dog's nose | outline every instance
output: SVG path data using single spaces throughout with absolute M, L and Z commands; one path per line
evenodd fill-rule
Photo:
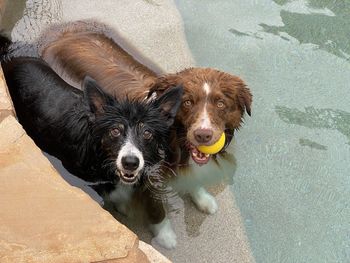
M 194 136 L 197 142 L 200 143 L 207 143 L 211 140 L 213 135 L 213 131 L 208 129 L 198 129 L 194 131 Z
M 136 170 L 139 166 L 140 161 L 138 157 L 129 155 L 130 156 L 125 156 L 121 158 L 122 165 L 125 170 L 132 171 Z

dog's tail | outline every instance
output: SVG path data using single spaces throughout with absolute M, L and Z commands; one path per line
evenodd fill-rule
M 8 37 L 3 34 L 3 32 L 0 32 L 0 61 L 4 61 L 7 56 L 9 52 L 9 48 L 12 42 L 11 41 Z

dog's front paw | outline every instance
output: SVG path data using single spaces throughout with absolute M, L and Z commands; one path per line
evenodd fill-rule
M 195 203 L 199 210 L 209 214 L 214 214 L 218 210 L 218 206 L 216 201 L 214 197 L 210 194 L 203 188 L 199 188 L 195 191 L 191 193 L 190 194 L 193 202 Z
M 155 236 L 152 240 L 159 244 L 161 246 L 167 249 L 171 249 L 175 248 L 177 244 L 176 235 L 172 228 L 168 219 L 164 219 L 161 223 L 157 224 L 151 225 L 151 229 L 153 233 Z
M 176 247 L 177 243 L 176 236 L 174 232 L 170 233 L 170 232 L 168 233 L 161 233 L 157 236 L 156 236 L 151 240 L 153 240 L 158 244 L 163 247 L 167 249 L 173 249 Z

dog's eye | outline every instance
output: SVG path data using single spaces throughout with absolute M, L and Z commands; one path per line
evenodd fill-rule
M 225 106 L 224 102 L 222 101 L 218 101 L 217 103 L 217 107 L 220 108 L 224 108 Z
M 188 107 L 192 106 L 192 101 L 191 100 L 188 100 L 184 101 L 183 105 L 184 103 L 184 106 Z
M 110 135 L 113 137 L 119 137 L 121 134 L 120 130 L 117 128 L 115 128 L 110 131 Z
M 144 131 L 143 135 L 144 139 L 148 140 L 152 138 L 152 133 L 150 131 L 146 130 L 147 131 Z

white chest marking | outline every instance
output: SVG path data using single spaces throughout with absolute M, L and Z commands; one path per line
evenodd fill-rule
M 118 203 L 124 203 L 129 202 L 132 196 L 133 192 L 134 191 L 132 186 L 119 184 L 120 185 L 117 185 L 116 189 L 111 192 L 110 194 L 110 198 L 113 202 Z

